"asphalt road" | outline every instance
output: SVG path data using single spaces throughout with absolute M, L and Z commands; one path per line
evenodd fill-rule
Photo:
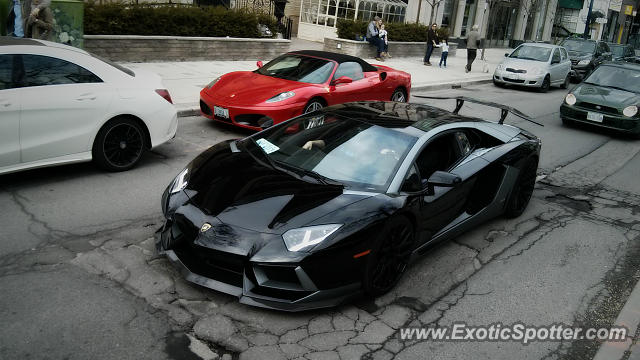
M 334 309 L 295 314 L 267 311 L 238 304 L 235 298 L 186 283 L 153 249 L 153 232 L 161 225 L 160 196 L 167 183 L 198 153 L 218 141 L 248 134 L 195 117 L 181 119 L 177 138 L 146 155 L 140 166 L 126 173 L 103 173 L 87 163 L 0 176 L 0 359 L 144 359 L 240 358 L 245 359 L 425 359 L 587 359 L 594 356 L 598 343 L 591 341 L 535 342 L 525 346 L 515 342 L 399 341 L 399 327 L 448 326 L 460 321 L 475 325 L 523 323 L 538 326 L 560 323 L 577 326 L 608 326 L 612 323 L 638 278 L 640 255 L 640 187 L 637 177 L 640 172 L 640 141 L 586 128 L 567 128 L 561 124 L 557 111 L 566 91 L 555 89 L 546 94 L 485 86 L 435 92 L 430 95 L 464 95 L 508 104 L 534 117 L 544 128 L 509 116 L 507 122 L 520 126 L 541 137 L 543 145 L 539 182 L 528 210 L 516 220 L 496 219 L 432 250 L 410 268 L 403 280 L 391 293 L 374 300 L 364 300 Z M 476 105 L 465 106 L 461 112 L 496 120 L 499 111 Z M 428 102 L 452 109 L 454 102 Z

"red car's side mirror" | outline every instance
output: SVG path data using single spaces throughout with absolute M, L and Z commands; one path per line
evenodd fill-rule
M 341 84 L 345 84 L 352 83 L 353 81 L 352 79 L 346 76 L 341 76 L 333 81 L 333 85 Z
M 264 67 L 263 66 L 263 62 L 261 61 L 257 61 L 257 62 L 256 64 L 258 68 Z

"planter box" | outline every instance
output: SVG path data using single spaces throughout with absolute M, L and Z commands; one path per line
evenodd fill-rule
M 194 61 L 217 60 L 270 60 L 283 53 L 289 51 L 290 40 L 278 39 L 264 39 L 196 37 L 159 36 L 119 35 L 84 35 L 84 49 L 113 61 L 139 62 L 162 61 Z
M 367 42 L 334 38 L 324 38 L 324 50 L 339 53 L 356 56 L 362 58 L 374 58 L 376 54 L 376 50 L 374 46 Z M 394 57 L 424 57 L 426 50 L 426 42 L 407 42 L 389 41 L 389 53 Z M 455 56 L 457 48 L 457 43 L 449 42 L 449 56 Z M 440 57 L 440 48 L 434 48 L 432 59 Z

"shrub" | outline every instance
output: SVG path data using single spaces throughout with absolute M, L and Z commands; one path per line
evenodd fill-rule
M 259 37 L 257 26 L 259 22 L 268 25 L 274 34 L 278 31 L 275 18 L 265 14 L 259 14 L 241 10 L 229 10 L 223 7 L 204 7 L 177 5 L 167 5 L 157 6 L 145 4 L 139 5 L 112 3 L 103 5 L 85 4 L 84 31 L 87 34 L 128 35 L 156 35 L 179 36 L 233 37 L 250 38 Z
M 385 23 L 385 28 L 389 34 L 389 40 L 394 41 L 421 42 L 426 42 L 428 26 L 414 23 Z M 362 21 L 358 20 L 338 19 L 336 26 L 337 28 L 337 34 L 339 38 L 354 40 L 358 38 L 358 36 L 365 36 L 367 28 L 369 22 Z

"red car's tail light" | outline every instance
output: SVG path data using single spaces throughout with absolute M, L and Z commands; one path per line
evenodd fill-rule
M 156 89 L 155 92 L 166 100 L 170 103 L 173 104 L 172 99 L 168 90 L 166 89 Z

